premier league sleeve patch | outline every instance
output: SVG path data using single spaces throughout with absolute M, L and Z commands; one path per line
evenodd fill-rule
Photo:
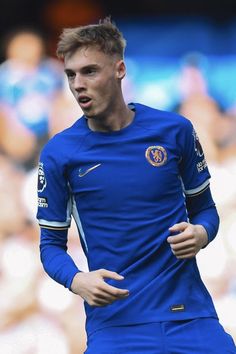
M 197 169 L 199 173 L 203 171 L 203 170 L 207 168 L 207 163 L 205 159 L 203 150 L 198 136 L 195 130 L 193 128 L 192 136 L 193 134 L 194 142 L 194 149 L 197 156 Z
M 204 154 L 202 147 L 200 143 L 199 138 L 195 130 L 193 128 L 193 132 L 192 132 L 194 139 L 194 149 L 198 157 L 202 157 Z
M 38 192 L 42 193 L 45 188 L 46 188 L 47 184 L 47 183 L 44 171 L 44 167 L 42 162 L 39 162 L 38 173 Z

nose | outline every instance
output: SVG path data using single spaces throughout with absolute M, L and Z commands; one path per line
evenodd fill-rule
M 73 83 L 73 86 L 74 90 L 78 91 L 82 91 L 85 90 L 86 87 L 85 80 L 82 75 L 81 76 L 78 72 L 75 76 Z

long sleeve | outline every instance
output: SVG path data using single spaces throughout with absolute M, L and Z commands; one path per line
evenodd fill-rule
M 193 224 L 198 224 L 202 225 L 206 229 L 208 236 L 208 243 L 210 243 L 215 237 L 218 231 L 219 225 L 219 216 L 214 202 L 212 198 L 211 192 L 208 186 L 203 192 L 193 196 L 186 196 L 186 205 L 188 213 L 189 221 Z
M 53 230 L 41 228 L 40 247 L 40 253 L 41 261 L 46 272 L 52 279 L 70 289 L 72 281 L 76 273 L 80 271 L 75 264 L 73 260 L 67 252 L 67 238 L 68 230 Z

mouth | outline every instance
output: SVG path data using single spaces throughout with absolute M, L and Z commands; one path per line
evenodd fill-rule
M 91 104 L 92 100 L 90 97 L 86 96 L 83 95 L 82 97 L 82 95 L 78 97 L 78 102 L 81 108 L 84 109 L 89 108 Z

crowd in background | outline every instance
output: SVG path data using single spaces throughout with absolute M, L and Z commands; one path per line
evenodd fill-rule
M 35 218 L 37 207 L 37 165 L 40 150 L 50 137 L 73 123 L 82 113 L 69 91 L 64 75 L 62 62 L 46 56 L 44 39 L 36 32 L 23 30 L 12 34 L 8 39 L 6 50 L 6 59 L 0 66 L 0 201 L 1 205 L 0 226 L 0 352 L 6 354 L 76 354 L 83 353 L 86 341 L 84 326 L 85 316 L 81 299 L 53 281 L 45 273 L 39 260 L 39 229 Z M 236 319 L 235 315 L 236 303 L 236 196 L 236 89 L 235 99 L 230 106 L 224 107 L 209 93 L 208 84 L 203 72 L 192 56 L 180 68 L 174 79 L 174 86 L 180 100 L 170 109 L 187 117 L 193 122 L 202 143 L 212 177 L 211 182 L 212 191 L 221 219 L 221 226 L 216 240 L 199 254 L 198 261 L 202 276 L 213 297 L 221 322 L 236 340 Z M 133 100 L 148 104 L 150 92 L 161 101 L 166 95 L 157 81 L 145 95 L 139 96 L 134 78 L 128 75 L 124 82 L 124 92 L 127 102 Z M 87 269 L 86 260 L 81 249 L 75 225 L 73 223 L 69 233 L 69 252 L 82 271 Z M 167 95 L 171 93 L 169 88 Z

